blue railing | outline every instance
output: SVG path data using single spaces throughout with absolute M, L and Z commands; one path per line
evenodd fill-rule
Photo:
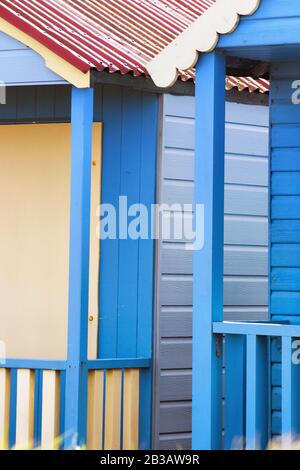
M 225 355 L 224 394 L 225 398 L 224 411 L 224 448 L 229 449 L 235 448 L 258 449 L 265 449 L 273 437 L 274 431 L 272 423 L 272 386 L 274 382 L 272 362 L 276 360 L 280 367 L 280 376 L 278 382 L 281 395 L 280 399 L 281 403 L 279 416 L 283 446 L 288 447 L 300 432 L 300 367 L 294 339 L 300 338 L 300 325 L 294 325 L 283 323 L 267 323 L 223 322 L 213 324 L 213 333 L 219 337 L 217 344 L 222 343 L 222 336 L 225 336 Z M 273 345 L 275 340 L 280 342 L 279 357 L 274 358 Z
M 23 359 L 8 359 L 0 365 L 0 444 L 2 448 L 30 448 L 34 447 L 53 448 L 63 448 L 66 435 L 73 431 L 65 429 L 65 406 L 70 397 L 66 397 L 65 380 L 67 362 Z M 87 447 L 94 449 L 136 449 L 148 447 L 151 429 L 150 418 L 145 415 L 145 410 L 151 397 L 148 396 L 149 382 L 151 378 L 151 360 L 146 358 L 116 359 L 90 360 L 80 366 L 87 369 L 87 409 L 81 411 L 86 418 Z

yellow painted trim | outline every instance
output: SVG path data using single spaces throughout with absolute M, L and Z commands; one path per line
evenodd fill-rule
M 54 371 L 43 371 L 42 412 L 42 426 L 41 447 L 45 450 L 58 450 L 59 446 L 59 426 L 60 404 L 60 376 L 58 372 Z
M 139 428 L 139 377 L 140 371 L 137 369 L 130 369 L 124 371 L 124 388 L 123 423 L 123 450 L 138 450 Z
M 88 399 L 87 422 L 87 450 L 102 450 L 103 422 L 103 408 L 104 386 L 104 371 L 90 371 L 88 375 Z
M 7 450 L 9 446 L 9 424 L 10 402 L 10 371 L 6 369 L 1 369 L 0 372 L 0 433 L 0 450 Z
M 16 449 L 30 449 L 33 447 L 34 429 L 34 371 L 30 370 L 18 370 L 17 405 L 17 414 L 16 437 Z
M 90 72 L 84 73 L 79 70 L 75 67 L 36 40 L 9 23 L 0 17 L 0 31 L 1 31 L 27 46 L 36 52 L 44 58 L 46 66 L 51 70 L 60 76 L 68 82 L 78 88 L 90 88 Z
M 98 338 L 99 316 L 99 283 L 100 261 L 100 240 L 98 230 L 99 217 L 98 215 L 101 198 L 102 164 L 102 123 L 94 123 L 93 128 L 92 172 L 91 178 L 91 207 L 90 230 L 90 265 L 89 298 L 89 311 L 88 334 L 88 355 L 89 359 L 96 359 L 98 350 Z
M 121 390 L 122 374 L 121 370 L 108 370 L 106 373 L 106 396 L 105 419 L 105 450 L 120 450 L 120 440 L 121 418 Z

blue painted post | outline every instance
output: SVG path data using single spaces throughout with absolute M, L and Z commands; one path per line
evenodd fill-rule
M 244 446 L 245 428 L 245 387 L 246 383 L 245 376 L 245 339 L 244 335 L 226 335 L 225 344 L 225 394 L 224 417 L 225 438 L 224 442 L 226 450 L 243 450 Z
M 192 441 L 193 449 L 197 450 L 210 449 L 220 449 L 222 444 L 222 356 L 221 352 L 222 340 L 217 341 L 212 332 L 212 321 L 222 321 L 223 315 L 223 261 L 224 217 L 224 145 L 225 123 L 225 76 L 226 72 L 225 57 L 218 52 L 203 54 L 198 62 L 196 76 L 196 147 L 195 170 L 195 203 L 204 205 L 204 248 L 194 252 L 194 301 L 193 324 L 193 376 Z
M 87 388 L 87 352 L 88 330 L 88 302 L 89 268 L 90 222 L 91 165 L 92 151 L 93 105 L 94 96 L 93 89 L 77 89 L 73 86 L 72 93 L 72 148 L 71 171 L 71 202 L 70 235 L 69 289 L 68 345 L 68 351 L 65 388 L 65 449 L 74 444 L 83 445 L 86 440 Z
M 267 337 L 248 334 L 247 339 L 246 396 L 246 450 L 265 450 L 268 442 L 268 431 L 269 415 L 268 392 L 269 388 L 268 379 L 268 341 Z

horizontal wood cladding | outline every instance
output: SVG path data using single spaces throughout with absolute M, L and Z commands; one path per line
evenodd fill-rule
M 274 63 L 271 70 L 271 107 L 270 111 L 271 131 L 271 224 L 270 229 L 271 243 L 270 302 L 270 309 L 273 320 L 289 320 L 295 323 L 300 323 L 300 182 L 300 141 L 299 137 L 300 125 L 300 107 L 292 103 L 293 81 L 298 79 L 300 75 L 300 67 L 298 62 Z M 272 431 L 274 435 L 280 434 L 281 428 L 281 378 L 280 345 L 277 351 L 272 348 Z M 300 15 L 299 2 L 289 2 L 287 16 Z M 280 10 L 279 2 L 275 2 L 274 11 Z
M 268 310 L 268 165 L 268 107 L 250 106 L 227 102 L 226 113 L 225 207 L 224 288 L 224 316 L 228 319 L 266 319 Z M 159 253 L 158 291 L 159 299 L 158 325 L 159 329 L 157 362 L 158 366 L 155 396 L 156 407 L 155 440 L 156 448 L 166 449 L 191 448 L 191 397 L 192 325 L 193 253 L 185 249 L 185 237 L 179 240 L 165 239 L 160 242 Z M 171 205 L 177 203 L 192 204 L 194 197 L 194 146 L 195 130 L 194 125 L 195 103 L 193 98 L 169 96 L 164 96 L 163 147 L 160 186 L 161 202 Z M 171 207 L 167 216 L 174 218 L 176 213 Z M 192 209 L 186 217 L 191 219 Z

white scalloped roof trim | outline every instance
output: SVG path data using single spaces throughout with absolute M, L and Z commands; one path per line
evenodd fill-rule
M 209 52 L 215 49 L 220 34 L 228 34 L 233 32 L 236 28 L 239 22 L 239 16 L 243 15 L 247 16 L 253 14 L 259 6 L 261 0 L 217 0 L 216 4 L 211 7 L 187 29 L 181 34 L 151 61 L 147 66 L 148 72 L 157 86 L 163 88 L 171 86 L 175 83 L 178 77 L 178 69 L 185 70 L 192 68 L 196 65 L 198 58 L 199 52 Z

